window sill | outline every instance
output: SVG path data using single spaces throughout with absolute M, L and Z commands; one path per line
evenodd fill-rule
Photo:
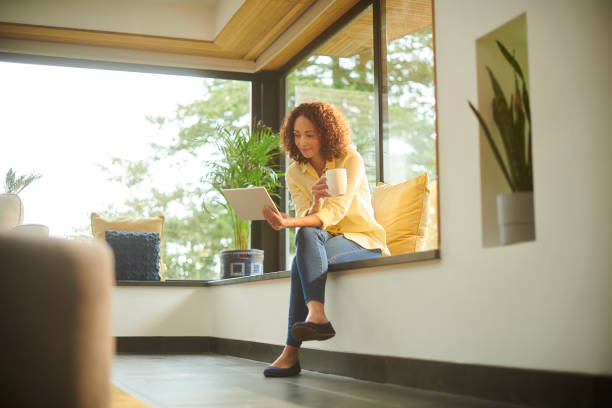
M 145 286 L 168 287 L 194 287 L 209 286 L 207 280 L 177 280 L 155 281 L 124 280 L 120 280 L 115 282 L 116 286 Z
M 159 281 L 117 281 L 116 286 L 148 286 L 171 287 L 188 287 L 217 286 L 286 278 L 290 276 L 290 271 L 269 272 L 259 275 L 249 276 L 215 280 L 167 280 L 163 282 Z M 401 264 L 440 259 L 440 250 L 436 249 L 420 252 L 384 257 L 341 263 L 330 265 L 329 272 L 332 272 Z

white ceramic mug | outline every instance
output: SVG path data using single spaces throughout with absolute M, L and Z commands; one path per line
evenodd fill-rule
M 345 195 L 347 187 L 347 176 L 346 169 L 342 168 L 338 168 L 336 169 L 331 169 L 326 171 L 326 180 L 328 187 L 329 194 L 333 197 Z

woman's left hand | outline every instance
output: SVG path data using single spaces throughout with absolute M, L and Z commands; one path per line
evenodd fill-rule
M 284 213 L 276 210 L 266 205 L 262 210 L 263 215 L 272 228 L 278 231 L 279 230 L 290 227 L 288 221 L 292 218 Z

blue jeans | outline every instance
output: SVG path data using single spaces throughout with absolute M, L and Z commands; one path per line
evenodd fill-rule
M 341 235 L 335 236 L 321 229 L 312 227 L 303 227 L 298 230 L 296 238 L 296 255 L 293 260 L 291 270 L 291 285 L 287 345 L 300 347 L 301 341 L 296 340 L 291 334 L 291 328 L 294 323 L 304 321 L 308 313 L 306 304 L 313 300 L 324 303 L 326 278 L 329 264 L 379 257 L 382 252 L 378 249 L 368 250 Z

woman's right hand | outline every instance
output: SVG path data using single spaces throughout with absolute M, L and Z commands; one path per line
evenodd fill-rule
M 328 190 L 328 186 L 326 182 L 326 178 L 327 177 L 323 176 L 313 185 L 311 190 L 313 197 L 313 205 L 309 213 L 314 213 L 318 212 L 321 208 L 323 204 L 323 202 L 326 197 L 331 197 Z
M 277 231 L 289 227 L 288 221 L 292 218 L 286 214 L 279 211 L 268 206 L 264 206 L 262 210 L 262 214 L 272 228 Z

